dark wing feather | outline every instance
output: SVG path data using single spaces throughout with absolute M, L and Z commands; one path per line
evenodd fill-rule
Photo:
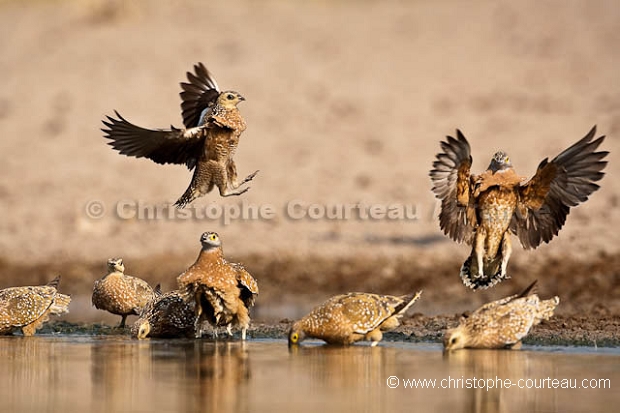
M 186 128 L 190 128 L 199 126 L 200 118 L 203 111 L 210 106 L 214 104 L 220 92 L 217 84 L 213 76 L 201 62 L 193 66 L 195 74 L 187 72 L 188 83 L 182 82 L 181 86 L 183 90 L 180 94 L 182 101 L 181 107 L 182 111 L 183 122 Z
M 122 154 L 139 158 L 145 157 L 161 164 L 171 163 L 178 164 L 186 164 L 190 170 L 194 167 L 201 153 L 204 143 L 204 135 L 202 128 L 184 129 L 177 129 L 173 127 L 169 130 L 152 130 L 139 127 L 127 121 L 115 111 L 117 119 L 107 116 L 107 121 L 102 121 L 106 128 L 102 129 L 105 138 L 112 141 L 107 143 Z
M 433 167 L 429 174 L 434 185 L 432 189 L 437 198 L 441 200 L 441 211 L 439 216 L 440 226 L 444 233 L 457 242 L 464 242 L 471 244 L 473 236 L 475 223 L 473 217 L 475 217 L 474 201 L 470 195 L 470 172 L 472 161 L 469 144 L 461 132 L 457 129 L 457 139 L 448 136 L 446 141 L 440 143 L 444 152 L 437 154 Z
M 519 188 L 519 201 L 517 213 L 513 217 L 510 230 L 517 235 L 525 249 L 534 249 L 543 242 L 547 243 L 557 234 L 564 224 L 571 208 L 587 200 L 590 195 L 600 187 L 595 182 L 600 180 L 604 175 L 603 170 L 607 163 L 601 160 L 607 156 L 607 151 L 594 152 L 604 140 L 605 135 L 593 140 L 596 132 L 596 125 L 586 136 L 560 154 L 550 162 L 546 159 L 541 162 L 534 177 Z
M 240 298 L 248 308 L 254 305 L 255 299 L 259 292 L 258 285 L 256 281 L 245 269 L 242 264 L 235 263 L 231 263 L 236 272 L 238 284 L 240 291 Z

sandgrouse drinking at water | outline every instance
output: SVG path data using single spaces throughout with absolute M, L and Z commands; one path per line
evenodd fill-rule
M 456 139 L 448 136 L 446 141 L 441 143 L 442 152 L 438 154 L 430 172 L 435 196 L 441 200 L 440 225 L 445 234 L 457 242 L 464 242 L 472 246 L 471 254 L 461 267 L 460 275 L 465 285 L 473 289 L 490 287 L 507 277 L 506 268 L 512 250 L 510 238 L 510 232 L 516 234 L 524 249 L 534 249 L 543 242 L 547 243 L 557 234 L 564 224 L 571 208 L 584 201 L 600 187 L 595 183 L 603 177 L 603 170 L 608 162 L 602 160 L 609 152 L 596 150 L 603 141 L 604 135 L 594 140 L 596 126 L 587 135 L 549 162 L 547 158 L 540 163 L 534 176 L 529 181 L 517 175 L 507 154 L 500 151 L 494 155 L 487 170 L 478 176 L 470 173 L 472 161 L 469 143 L 458 129 Z
M 104 137 L 111 140 L 110 145 L 124 155 L 138 157 L 146 157 L 160 164 L 172 163 L 185 165 L 194 172 L 190 185 L 185 192 L 174 204 L 179 208 L 183 208 L 197 198 L 209 193 L 216 185 L 222 197 L 241 195 L 246 192 L 250 187 L 235 191 L 242 185 L 253 179 L 257 170 L 238 183 L 236 164 L 233 159 L 241 135 L 247 126 L 236 105 L 246 99 L 236 91 L 220 91 L 215 79 L 201 62 L 194 66 L 195 74 L 187 72 L 188 83 L 181 83 L 182 115 L 185 128 L 179 129 L 173 127 L 169 130 L 154 130 L 142 128 L 129 122 L 116 112 L 117 119 L 108 116 L 104 124 Z
M 516 295 L 485 304 L 467 317 L 461 318 L 460 323 L 457 327 L 446 331 L 444 338 L 444 350 L 455 350 L 465 348 L 507 348 L 518 349 L 521 345 L 521 341 L 529 332 L 532 327 L 551 317 L 560 300 L 557 296 L 547 300 L 540 300 L 535 291 L 536 280 L 520 294 Z
M 9 334 L 16 330 L 21 329 L 24 336 L 32 336 L 44 323 L 48 321 L 50 315 L 60 315 L 68 312 L 68 308 L 71 298 L 67 295 L 59 293 L 57 289 L 60 279 L 60 275 L 46 285 L 42 286 L 33 286 L 11 287 L 0 290 L 0 334 Z
M 107 261 L 107 269 L 108 273 L 100 279 L 95 281 L 92 297 L 92 304 L 98 309 L 104 310 L 122 317 L 119 327 L 124 328 L 127 316 L 130 315 L 139 315 L 143 309 L 149 302 L 155 298 L 155 292 L 147 282 L 139 278 L 124 274 L 125 268 L 121 258 L 112 258 Z
M 307 315 L 292 325 L 288 335 L 289 345 L 296 345 L 308 337 L 321 339 L 330 344 L 348 345 L 361 340 L 371 340 L 371 346 L 376 346 L 383 336 L 382 331 L 389 331 L 399 326 L 399 320 L 405 313 L 418 299 L 422 292 L 420 291 L 415 294 L 406 295 L 398 297 L 394 296 L 365 293 L 350 293 L 333 297 L 314 309 Z
M 146 305 L 132 329 L 132 334 L 139 339 L 144 339 L 148 337 L 193 337 L 195 334 L 195 323 L 196 319 L 194 305 L 193 301 L 188 302 L 187 298 L 187 294 L 183 291 L 176 290 L 163 293 L 156 287 L 155 294 L 155 298 Z
M 249 274 L 241 264 L 227 262 L 224 258 L 219 235 L 214 232 L 206 232 L 201 235 L 200 240 L 202 247 L 196 262 L 177 278 L 179 288 L 187 291 L 195 299 L 197 322 L 197 336 L 201 336 L 203 322 L 207 321 L 214 329 L 217 334 L 217 327 L 226 327 L 228 334 L 232 335 L 232 326 L 239 326 L 242 330 L 242 339 L 246 340 L 246 332 L 250 324 L 249 309 L 253 306 L 259 291 L 256 280 Z

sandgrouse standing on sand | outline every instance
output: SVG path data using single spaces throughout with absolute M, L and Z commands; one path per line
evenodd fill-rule
M 194 305 L 193 301 L 188 302 L 186 293 L 181 291 L 176 290 L 163 293 L 156 287 L 155 294 L 155 298 L 146 305 L 132 329 L 132 334 L 139 339 L 144 339 L 148 337 L 193 337 L 195 334 L 195 323 L 196 319 Z
M 256 280 L 248 273 L 242 265 L 228 262 L 224 259 L 220 238 L 216 232 L 206 232 L 201 235 L 200 240 L 202 247 L 196 262 L 177 278 L 180 289 L 185 290 L 195 299 L 197 322 L 197 336 L 201 336 L 202 332 L 201 326 L 203 321 L 207 321 L 213 326 L 216 333 L 218 327 L 226 327 L 228 334 L 232 335 L 232 326 L 239 326 L 242 330 L 242 339 L 246 340 L 246 332 L 250 324 L 249 309 L 254 303 L 259 291 Z
M 0 290 L 0 334 L 8 334 L 18 329 L 22 330 L 24 336 L 32 336 L 44 323 L 48 321 L 50 315 L 60 315 L 68 312 L 68 308 L 71 298 L 67 295 L 58 293 L 57 289 L 60 279 L 60 275 L 45 286 L 34 286 L 12 287 Z
M 550 161 L 546 158 L 539 165 L 535 175 L 529 181 L 517 175 L 508 156 L 502 151 L 495 153 L 487 170 L 479 175 L 471 175 L 470 170 L 472 163 L 469 143 L 458 129 L 456 139 L 448 136 L 446 141 L 441 143 L 443 152 L 438 154 L 430 173 L 436 197 L 441 200 L 440 225 L 443 231 L 454 240 L 472 245 L 472 252 L 461 268 L 460 275 L 465 285 L 473 289 L 490 287 L 506 278 L 506 268 L 511 252 L 510 232 L 516 234 L 524 249 L 534 249 L 543 242 L 547 243 L 557 234 L 564 224 L 571 208 L 587 200 L 590 195 L 600 187 L 595 182 L 601 179 L 607 162 L 602 160 L 609 152 L 596 150 L 603 141 L 604 135 L 595 140 L 596 126 L 587 135 Z
M 117 119 L 108 116 L 104 124 L 104 137 L 111 140 L 110 145 L 124 155 L 138 157 L 146 157 L 160 164 L 172 163 L 177 164 L 185 164 L 190 170 L 195 169 L 192 180 L 186 191 L 174 204 L 179 208 L 183 208 L 197 198 L 207 194 L 216 186 L 223 197 L 240 195 L 246 192 L 250 187 L 234 192 L 237 188 L 253 179 L 258 170 L 249 175 L 239 183 L 237 179 L 237 170 L 233 157 L 239 142 L 240 135 L 246 128 L 246 124 L 237 107 L 245 98 L 235 91 L 220 91 L 215 79 L 201 62 L 194 66 L 195 74 L 187 72 L 188 83 L 181 83 L 182 115 L 185 128 L 179 129 L 173 127 L 169 130 L 152 130 L 139 127 L 129 122 L 116 112 Z
M 551 317 L 555 308 L 559 303 L 559 297 L 541 301 L 535 291 L 536 281 L 531 284 L 521 294 L 515 295 L 486 304 L 474 312 L 470 316 L 461 318 L 459 326 L 446 332 L 444 338 L 444 350 L 455 350 L 465 348 L 507 348 L 518 349 L 521 345 L 521 341 L 529 332 L 532 327 Z
M 376 346 L 383 336 L 382 331 L 389 331 L 399 326 L 399 320 L 405 313 L 418 299 L 422 292 L 420 291 L 415 294 L 406 295 L 398 297 L 394 296 L 365 293 L 350 293 L 333 297 L 314 309 L 307 315 L 292 325 L 288 337 L 289 345 L 297 344 L 308 337 L 321 339 L 330 344 L 349 345 L 357 341 L 364 340 L 371 340 L 371 346 Z
M 104 310 L 122 317 L 119 327 L 124 328 L 126 319 L 128 315 L 139 315 L 146 305 L 156 297 L 154 291 L 147 282 L 139 278 L 124 274 L 125 267 L 121 258 L 110 258 L 107 263 L 108 274 L 100 279 L 95 281 L 92 297 L 92 303 L 97 309 Z

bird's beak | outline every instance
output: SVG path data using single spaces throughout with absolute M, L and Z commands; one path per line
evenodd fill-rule
M 244 101 L 246 100 L 245 97 L 241 96 L 243 95 L 238 95 L 240 101 Z

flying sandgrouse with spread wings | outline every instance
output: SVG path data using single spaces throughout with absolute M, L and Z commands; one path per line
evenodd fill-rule
M 543 242 L 547 243 L 557 234 L 564 224 L 571 208 L 584 201 L 600 187 L 595 183 L 601 179 L 607 162 L 603 160 L 609 152 L 596 150 L 604 140 L 604 136 L 595 139 L 596 125 L 587 135 L 549 162 L 547 157 L 539 165 L 535 175 L 528 180 L 516 174 L 507 154 L 502 151 L 495 153 L 487 170 L 479 175 L 472 175 L 470 171 L 472 160 L 469 143 L 458 129 L 456 139 L 449 136 L 441 145 L 443 151 L 436 156 L 430 175 L 436 197 L 441 200 L 440 227 L 451 238 L 459 243 L 464 242 L 472 246 L 471 254 L 461 267 L 460 275 L 465 285 L 473 289 L 490 287 L 506 278 L 506 268 L 511 252 L 510 232 L 516 234 L 524 249 L 534 249 Z
M 241 134 L 247 127 L 236 105 L 246 99 L 236 91 L 220 91 L 215 79 L 201 62 L 193 67 L 195 73 L 187 72 L 188 83 L 181 83 L 182 115 L 185 128 L 179 129 L 172 126 L 170 130 L 154 130 L 142 128 L 129 122 L 115 111 L 117 119 L 107 116 L 107 121 L 103 121 L 106 128 L 102 129 L 111 146 L 122 154 L 139 158 L 146 157 L 160 164 L 172 163 L 185 165 L 194 172 L 190 185 L 182 196 L 174 204 L 179 208 L 183 208 L 197 198 L 207 194 L 217 185 L 222 197 L 242 195 L 249 187 L 236 191 L 240 186 L 252 180 L 258 171 L 249 175 L 238 183 L 236 166 L 233 157 Z

